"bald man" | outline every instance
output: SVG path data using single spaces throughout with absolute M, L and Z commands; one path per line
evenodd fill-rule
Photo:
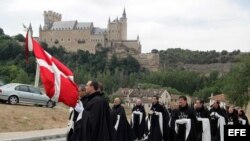
M 114 105 L 111 111 L 111 123 L 112 125 L 115 129 L 115 135 L 116 141 L 132 141 L 136 139 L 130 126 L 127 120 L 124 108 L 121 105 L 121 99 L 119 98 L 115 98 L 114 101 Z

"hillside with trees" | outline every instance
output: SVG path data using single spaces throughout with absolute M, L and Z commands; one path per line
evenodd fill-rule
M 144 69 L 141 69 L 139 63 L 131 56 L 126 57 L 128 58 L 118 59 L 114 54 L 109 61 L 105 50 L 94 54 L 80 50 L 76 52 L 66 52 L 63 47 L 48 47 L 46 43 L 41 43 L 44 49 L 71 69 L 74 73 L 74 79 L 77 84 L 85 83 L 90 79 L 95 79 L 103 83 L 105 88 L 105 92 L 108 96 L 121 87 L 125 87 L 136 88 L 140 87 L 145 88 L 167 88 L 171 93 L 186 94 L 203 98 L 207 100 L 211 93 L 225 93 L 232 102 L 239 105 L 243 105 L 248 99 L 248 91 L 250 84 L 250 57 L 249 53 L 242 54 L 238 51 L 229 52 L 225 51 L 220 52 L 210 51 L 205 52 L 176 49 L 170 49 L 163 51 L 159 51 L 161 63 L 162 66 L 172 66 L 156 72 L 150 72 Z M 0 81 L 3 81 L 4 83 L 17 82 L 30 84 L 34 83 L 36 64 L 34 56 L 30 53 L 28 64 L 25 60 L 24 38 L 20 33 L 13 37 L 5 35 L 3 30 L 0 27 Z M 186 64 L 191 63 L 195 64 L 220 63 L 232 62 L 235 63 L 228 73 L 222 74 L 217 71 L 212 71 L 207 74 L 182 69 L 174 66 L 180 62 Z

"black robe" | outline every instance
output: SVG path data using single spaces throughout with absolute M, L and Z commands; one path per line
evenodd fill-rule
M 233 113 L 227 113 L 227 125 L 239 125 L 238 117 L 237 112 L 235 109 Z
M 170 141 L 175 141 L 176 140 L 175 137 L 176 139 L 175 125 L 175 120 L 173 120 L 173 118 L 177 113 L 177 109 L 173 109 L 171 112 L 170 116 L 169 127 L 169 135 Z
M 67 134 L 66 139 L 68 141 L 82 141 L 84 137 L 85 136 L 80 134 L 83 132 L 84 132 L 82 126 L 82 118 L 77 117 L 79 116 L 83 116 L 79 114 L 81 113 L 79 113 L 74 109 L 73 109 L 70 114 L 69 120 L 72 120 L 74 125 L 73 124 L 74 128 L 71 128 Z M 87 102 L 87 96 L 85 96 L 80 99 L 80 103 L 81 101 L 84 108 L 85 107 Z M 79 118 L 78 120 L 76 119 Z
M 239 124 L 242 125 L 249 125 L 249 123 L 248 118 L 244 115 L 239 115 Z M 242 120 L 245 120 L 245 124 L 243 124 Z
M 69 122 L 73 122 L 70 124 L 75 124 L 77 116 L 78 116 L 78 112 L 74 109 L 72 109 L 71 113 L 70 111 Z M 73 140 L 74 136 L 73 138 L 74 130 L 74 128 L 73 127 L 69 127 L 69 131 L 67 131 L 66 140 L 67 141 L 73 141 L 74 139 Z M 70 126 L 75 126 L 73 125 L 67 125 Z
M 179 108 L 174 114 L 172 118 L 173 121 L 176 122 L 176 120 L 189 119 L 190 119 L 191 123 L 191 129 L 188 135 L 187 136 L 187 140 L 185 139 L 186 133 L 186 125 L 184 124 L 176 124 L 177 127 L 178 125 L 178 130 L 176 134 L 175 141 L 195 141 L 197 140 L 196 131 L 197 121 L 198 123 L 194 110 L 192 109 L 187 105 L 184 107 L 179 107 Z
M 117 105 L 113 107 L 111 111 L 111 126 L 115 128 L 115 125 L 118 124 L 117 129 L 115 129 L 115 139 L 116 137 L 115 141 L 134 141 L 136 138 L 127 120 L 124 108 L 121 105 Z M 120 117 L 118 120 L 118 116 Z
M 84 106 L 84 110 L 82 114 L 82 120 L 81 124 L 78 125 L 82 127 L 78 135 L 79 141 L 115 141 L 112 137 L 112 130 L 109 110 L 109 106 L 102 96 L 101 96 L 99 92 L 96 92 L 92 94 L 88 96 L 87 95 L 87 100 L 85 104 L 83 104 Z
M 145 133 L 146 134 L 148 132 L 147 129 L 146 120 L 145 122 L 146 115 L 144 107 L 141 105 L 137 105 L 132 109 L 133 119 L 131 121 L 131 127 L 134 132 L 134 133 L 138 140 L 139 139 L 143 139 Z M 139 112 L 141 114 L 136 114 Z
M 160 141 L 165 140 L 163 141 L 168 141 L 169 135 L 168 136 L 169 131 L 168 124 L 167 115 L 166 111 L 163 106 L 158 103 L 155 104 L 154 103 L 150 110 L 154 113 L 150 114 L 149 115 L 149 119 L 148 119 L 150 123 L 149 133 L 148 137 L 148 141 Z M 161 124 L 159 112 L 162 116 L 162 122 Z M 162 131 L 161 129 L 162 126 Z
M 205 109 L 203 105 L 201 108 L 199 108 L 195 109 L 197 119 L 198 118 L 209 118 L 209 112 L 206 108 Z M 197 141 L 202 141 L 202 136 L 203 130 L 202 121 L 198 121 L 197 125 L 196 129 L 197 127 Z
M 218 117 L 211 113 L 214 113 L 212 112 L 216 113 L 225 118 L 225 122 L 227 122 L 226 119 L 226 115 L 225 110 L 224 110 L 219 107 L 216 109 L 214 108 L 210 109 L 209 113 L 210 115 L 210 119 L 209 117 L 210 121 L 211 137 L 211 141 L 220 141 L 220 127 L 218 127 Z

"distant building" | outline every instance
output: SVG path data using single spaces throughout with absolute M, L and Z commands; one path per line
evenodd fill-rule
M 49 47 L 56 46 L 63 46 L 68 51 L 74 52 L 78 50 L 84 50 L 89 52 L 95 54 L 97 47 L 101 47 L 105 48 L 120 45 L 124 46 L 132 50 L 137 54 L 141 54 L 141 47 L 140 42 L 138 37 L 136 40 L 127 40 L 127 20 L 125 8 L 122 15 L 121 19 L 116 18 L 112 22 L 109 17 L 108 21 L 107 28 L 100 28 L 94 26 L 93 22 L 80 22 L 76 20 L 68 21 L 62 21 L 62 14 L 57 13 L 52 11 L 45 11 L 43 15 L 44 15 L 44 27 L 40 26 L 39 31 L 39 40 L 47 43 Z
M 62 21 L 62 15 L 58 13 L 51 11 L 44 11 L 44 25 L 39 27 L 39 36 L 38 40 L 41 42 L 46 42 L 49 47 L 55 46 L 56 47 L 62 46 L 69 52 L 75 52 L 78 50 L 82 50 L 87 51 L 93 54 L 104 49 L 108 50 L 107 54 L 109 59 L 115 54 L 118 58 L 124 58 L 130 55 L 136 59 L 140 64 L 141 68 L 145 68 L 151 71 L 157 71 L 160 66 L 160 59 L 158 53 L 151 53 L 141 54 L 141 44 L 138 35 L 136 40 L 127 40 L 127 18 L 125 8 L 121 18 L 117 18 L 111 21 L 110 18 L 108 19 L 107 28 L 102 28 L 94 26 L 93 22 L 80 22 L 77 20 L 66 21 Z
M 214 102 L 214 101 L 219 100 L 220 102 L 220 107 L 226 108 L 224 107 L 226 106 L 228 102 L 227 102 L 224 94 L 220 94 L 213 96 L 213 95 L 212 93 L 210 98 L 209 96 L 210 102 L 209 102 L 211 106 Z
M 121 88 L 112 95 L 118 96 L 124 100 L 126 105 L 131 108 L 133 108 L 135 105 L 136 99 L 141 99 L 145 108 L 146 112 L 148 112 L 152 105 L 152 102 L 153 96 L 157 95 L 159 98 L 159 102 L 165 105 L 165 107 L 169 108 L 170 106 L 172 109 L 175 104 L 178 104 L 179 97 L 180 95 L 171 94 L 165 89 L 133 89 L 125 88 Z M 188 104 L 191 104 L 191 98 L 192 97 L 188 96 L 187 97 Z

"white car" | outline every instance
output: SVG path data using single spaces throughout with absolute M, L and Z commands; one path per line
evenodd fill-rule
M 11 84 L 7 84 L 0 87 L 0 100 L 2 101 L 6 101 L 10 104 L 24 103 L 28 103 L 33 104 L 46 106 L 50 108 L 53 108 L 56 104 L 56 102 L 52 101 L 49 97 L 38 89 L 30 85 L 25 84 L 13 83 L 9 83 Z

